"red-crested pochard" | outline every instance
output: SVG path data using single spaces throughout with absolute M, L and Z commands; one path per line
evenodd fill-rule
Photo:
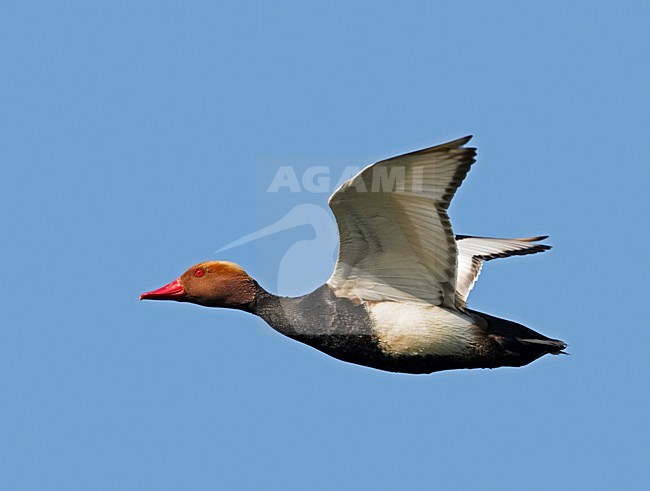
M 191 267 L 177 279 L 159 289 L 141 295 L 140 299 L 171 300 L 208 306 L 239 309 L 259 316 L 278 332 L 344 361 L 393 372 L 422 373 L 464 368 L 492 368 L 504 366 L 523 366 L 546 354 L 558 354 L 567 346 L 564 342 L 546 337 L 522 325 L 469 309 L 465 303 L 485 260 L 547 251 L 551 247 L 538 242 L 546 237 L 506 239 L 454 235 L 447 212 L 451 199 L 475 161 L 476 149 L 463 147 L 472 137 L 466 137 L 451 142 L 381 161 L 366 168 L 342 185 L 330 198 L 329 204 L 337 220 L 340 243 L 337 263 L 330 279 L 313 293 L 293 298 L 276 296 L 266 291 L 237 264 L 223 261 L 207 261 Z

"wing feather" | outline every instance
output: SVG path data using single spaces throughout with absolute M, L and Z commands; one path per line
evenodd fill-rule
M 466 137 L 451 142 L 381 161 L 366 168 L 339 188 L 332 196 L 329 203 L 335 215 L 339 229 L 340 244 L 337 265 L 328 283 L 339 295 L 365 300 L 387 300 L 444 305 L 455 309 L 457 254 L 456 240 L 446 211 L 455 192 L 464 179 L 475 160 L 476 149 L 463 147 L 472 137 Z
M 548 245 L 537 243 L 549 236 L 539 236 L 527 238 L 514 238 L 510 239 L 498 238 L 475 237 L 460 235 L 456 236 L 458 252 L 458 263 L 456 284 L 457 296 L 457 302 L 460 306 L 464 306 L 470 292 L 478 278 L 482 268 L 483 261 L 519 255 L 527 255 L 545 251 L 552 248 Z

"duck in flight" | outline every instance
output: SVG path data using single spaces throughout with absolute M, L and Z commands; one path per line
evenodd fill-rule
M 259 316 L 278 332 L 343 361 L 387 371 L 418 374 L 454 369 L 489 368 L 526 365 L 546 354 L 559 354 L 567 346 L 564 342 L 549 338 L 517 323 L 472 310 L 467 305 L 467 298 L 479 275 L 484 261 L 545 251 L 551 247 L 540 243 L 546 236 L 510 239 L 454 235 L 447 212 L 452 198 L 475 161 L 476 148 L 465 147 L 471 136 L 381 161 L 367 167 L 340 187 L 330 198 L 329 203 L 337 222 L 340 242 L 337 262 L 329 280 L 315 291 L 299 297 L 280 297 L 266 291 L 238 265 L 228 261 L 207 261 L 191 267 L 177 279 L 159 289 L 141 294 L 141 299 L 189 302 L 204 306 L 239 309 Z

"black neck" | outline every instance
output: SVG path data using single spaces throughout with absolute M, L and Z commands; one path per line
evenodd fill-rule
M 276 330 L 281 333 L 288 336 L 293 337 L 297 334 L 295 326 L 300 325 L 300 319 L 296 318 L 296 313 L 293 307 L 296 299 L 289 297 L 281 297 L 268 292 L 255 281 L 256 291 L 255 299 L 245 310 L 260 317 Z

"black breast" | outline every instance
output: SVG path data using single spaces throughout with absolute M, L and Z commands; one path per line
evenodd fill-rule
M 371 320 L 363 304 L 356 304 L 347 299 L 335 296 L 330 287 L 325 284 L 310 294 L 300 297 L 293 298 L 277 297 L 264 292 L 260 294 L 254 313 L 261 317 L 276 330 L 285 335 L 315 348 L 341 360 L 363 365 L 376 367 L 385 356 L 379 347 L 371 326 Z

